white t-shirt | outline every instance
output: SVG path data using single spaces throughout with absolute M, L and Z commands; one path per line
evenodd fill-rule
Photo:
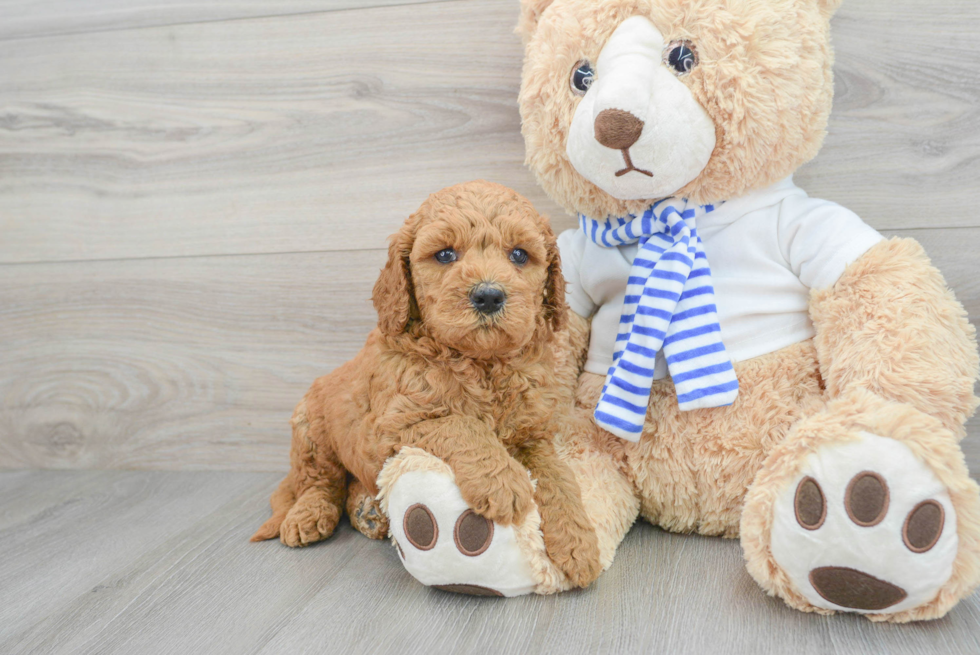
M 813 337 L 815 333 L 808 312 L 809 290 L 829 287 L 839 279 L 846 267 L 883 238 L 852 212 L 832 202 L 809 198 L 789 177 L 772 186 L 727 202 L 696 221 L 711 270 L 723 342 L 734 362 L 760 356 Z M 606 375 L 611 364 L 628 279 L 637 245 L 607 248 L 594 244 L 581 229 L 564 231 L 558 239 L 570 308 L 583 317 L 592 317 L 592 336 L 585 371 Z M 662 352 L 657 357 L 655 380 L 668 376 Z

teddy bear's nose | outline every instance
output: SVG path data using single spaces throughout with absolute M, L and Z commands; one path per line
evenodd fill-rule
M 640 139 L 644 123 L 634 115 L 626 111 L 617 109 L 607 109 L 600 112 L 594 122 L 595 139 L 602 145 L 612 149 L 621 150 L 628 149 Z

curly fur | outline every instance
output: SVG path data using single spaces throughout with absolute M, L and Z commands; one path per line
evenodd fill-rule
M 600 573 L 597 539 L 581 504 L 580 490 L 570 469 L 555 455 L 553 439 L 571 419 L 573 368 L 565 359 L 568 349 L 564 284 L 556 242 L 546 218 L 539 216 L 528 201 L 509 189 L 483 181 L 448 188 L 431 195 L 391 241 L 388 261 L 373 291 L 380 322 L 357 357 L 315 382 L 294 413 L 290 472 L 272 499 L 273 517 L 254 534 L 253 541 L 279 536 L 289 546 L 305 545 L 330 536 L 342 513 L 348 473 L 371 494 L 377 494 L 376 480 L 384 462 L 403 446 L 416 446 L 442 459 L 452 468 L 464 499 L 479 513 L 504 525 L 522 522 L 537 502 L 548 556 L 576 586 L 586 586 Z M 490 281 L 505 290 L 507 298 L 503 311 L 489 317 L 474 310 L 468 298 L 472 287 Z M 458 252 L 457 262 L 440 264 L 433 255 L 450 246 Z M 508 257 L 517 246 L 528 252 L 528 263 L 518 266 Z M 532 488 L 527 469 L 538 482 Z

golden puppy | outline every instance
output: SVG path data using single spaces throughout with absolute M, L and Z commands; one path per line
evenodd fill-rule
M 357 356 L 330 374 L 316 380 L 294 413 L 290 472 L 271 498 L 273 516 L 253 535 L 253 542 L 278 536 L 288 546 L 303 546 L 330 536 L 342 515 L 349 473 L 353 478 L 347 509 L 356 528 L 375 538 L 383 538 L 388 526 L 371 497 L 377 493 L 375 481 L 385 461 L 403 446 L 417 446 L 444 460 L 452 468 L 464 499 L 480 514 L 505 526 L 522 520 L 537 501 L 548 555 L 575 585 L 586 586 L 600 574 L 597 539 L 581 504 L 580 490 L 570 469 L 556 457 L 552 439 L 564 421 L 573 421 L 574 362 L 569 362 L 564 285 L 555 237 L 547 222 L 524 197 L 499 185 L 478 181 L 447 188 L 430 196 L 391 241 L 388 262 L 375 285 L 373 299 L 380 321 Z

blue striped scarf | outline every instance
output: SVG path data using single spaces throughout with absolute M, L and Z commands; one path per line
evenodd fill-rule
M 650 397 L 657 353 L 663 348 L 681 411 L 731 405 L 738 394 L 738 384 L 731 361 L 721 339 L 710 269 L 696 226 L 697 217 L 713 211 L 714 205 L 690 206 L 686 200 L 672 198 L 659 201 L 641 215 L 599 222 L 581 215 L 581 225 L 587 236 L 599 246 L 610 248 L 636 243 L 640 245 L 630 272 L 613 362 L 594 415 L 597 423 L 606 430 L 624 439 L 635 442 L 640 439 Z

